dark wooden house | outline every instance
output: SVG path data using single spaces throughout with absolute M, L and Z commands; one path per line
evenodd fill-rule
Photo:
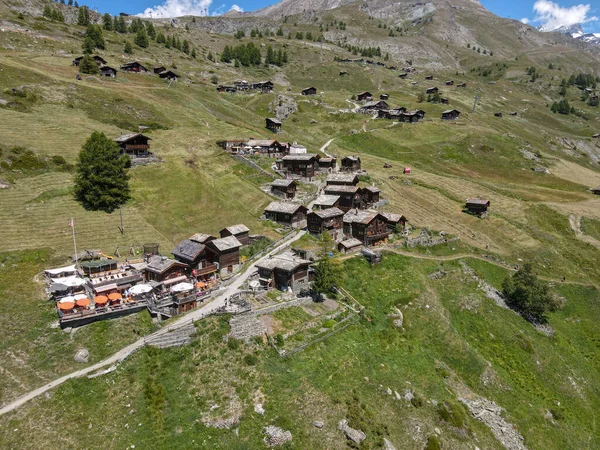
M 362 210 L 351 210 L 345 214 L 343 219 L 344 223 L 344 233 L 346 236 L 356 238 L 365 246 L 374 245 L 386 239 L 390 233 L 388 229 L 386 220 L 381 214 L 376 211 Z
M 497 112 L 493 114 L 495 115 L 493 116 L 497 117 L 502 118 L 503 116 L 502 112 Z
M 439 89 L 437 87 L 434 87 L 426 89 L 425 93 L 428 94 L 434 94 L 439 92 Z
M 171 253 L 172 253 L 175 260 L 187 265 L 191 269 L 196 269 L 205 267 L 212 264 L 209 260 L 210 255 L 207 251 L 205 244 L 186 239 L 180 242 Z
M 599 133 L 592 135 L 592 138 L 596 139 L 600 139 L 600 133 Z
M 362 196 L 363 202 L 366 207 L 370 207 L 379 202 L 380 200 L 380 192 L 381 192 L 379 188 L 374 186 L 368 186 L 362 189 Z
M 338 250 L 342 253 L 346 254 L 355 253 L 361 250 L 363 243 L 359 240 L 355 238 L 351 238 L 338 243 Z
M 271 193 L 278 196 L 282 197 L 286 199 L 292 199 L 295 197 L 297 189 L 297 183 L 295 180 L 287 179 L 276 179 L 271 184 Z
M 179 282 L 185 281 L 187 279 L 186 272 L 188 269 L 188 265 L 184 263 L 162 256 L 156 255 L 149 258 L 145 270 L 145 277 L 147 281 L 153 281 L 161 283 L 166 286 Z
M 395 233 L 400 230 L 404 231 L 406 227 L 407 220 L 403 215 L 384 212 L 380 214 L 385 218 L 386 222 L 388 228 L 391 233 Z
M 107 64 L 107 63 L 108 62 L 98 55 L 95 55 L 91 58 L 99 65 L 97 66 L 101 67 Z M 75 58 L 71 63 L 75 66 L 79 66 L 80 63 L 83 58 L 83 56 Z
M 404 73 L 399 74 L 399 78 L 404 79 L 406 79 L 408 74 L 406 72 L 402 72 Z
M 440 100 L 441 103 L 444 104 L 449 104 L 449 99 L 445 97 L 442 97 Z
M 337 166 L 337 159 L 332 157 L 323 157 L 318 160 L 319 171 L 329 173 L 334 172 Z
M 340 199 L 340 195 L 326 195 L 324 194 L 317 197 L 317 198 L 313 203 L 313 210 L 320 209 L 327 209 L 337 207 L 339 206 Z
M 301 91 L 302 95 L 306 95 L 304 96 L 311 95 L 316 95 L 317 93 L 317 89 L 314 87 L 309 87 L 307 88 L 306 88 Z
M 355 208 L 363 208 L 362 193 L 361 188 L 357 186 L 337 185 L 329 185 L 325 187 L 324 193 L 327 195 L 334 195 L 340 197 L 338 207 L 345 212 Z
M 466 204 L 465 208 L 468 213 L 478 215 L 482 215 L 486 214 L 488 209 L 490 205 L 490 201 L 484 199 L 474 198 L 469 198 L 466 200 Z
M 314 277 L 313 273 L 310 269 L 311 261 L 302 259 L 288 254 L 273 256 L 265 259 L 256 264 L 258 271 L 260 284 L 268 288 L 273 287 L 283 291 L 291 290 L 297 292 L 302 289 L 308 288 L 310 283 Z
M 209 234 L 203 233 L 197 233 L 190 237 L 191 242 L 192 241 L 197 242 L 202 244 L 206 244 L 212 240 L 216 239 L 217 238 Z
M 161 74 L 159 73 L 163 72 L 167 70 L 165 67 L 161 66 L 157 67 L 155 67 L 153 68 L 153 72 L 156 74 Z
M 289 155 L 285 156 L 277 163 L 279 169 L 286 173 L 288 177 L 299 177 L 308 179 L 312 179 L 315 175 L 319 168 L 319 164 L 320 156 L 313 154 L 299 154 L 297 155 Z
M 429 76 L 425 76 L 425 80 L 433 80 L 433 76 L 431 75 L 427 75 Z
M 359 101 L 371 101 L 373 98 L 372 94 L 369 92 L 365 92 L 367 91 L 357 94 L 356 99 Z
M 248 142 L 248 139 L 233 139 L 229 140 L 216 141 L 218 145 L 226 151 L 231 153 L 236 154 L 241 152 L 241 150 L 245 150 L 246 143 Z
M 209 252 L 212 253 L 212 261 L 218 265 L 218 271 L 232 273 L 234 266 L 239 265 L 240 261 L 239 251 L 242 245 L 235 236 L 228 236 L 226 237 L 220 238 L 209 241 L 206 245 Z
M 453 80 L 449 80 L 445 82 L 445 85 L 448 86 L 452 86 L 454 85 L 454 81 Z
M 356 186 L 359 182 L 359 177 L 354 173 L 338 173 L 334 174 L 327 175 L 326 182 L 327 185 L 339 185 Z
M 149 150 L 150 146 L 148 142 L 152 139 L 140 133 L 131 133 L 129 134 L 123 135 L 115 140 L 119 145 L 121 149 L 121 154 L 125 154 L 131 157 L 147 157 L 153 155 Z
M 121 66 L 121 70 L 128 72 L 140 73 L 144 73 L 148 71 L 147 68 L 138 62 L 131 62 L 125 64 Z
M 451 109 L 453 110 L 447 110 L 442 112 L 442 117 L 441 115 L 442 120 L 457 120 L 461 112 L 455 109 Z
M 388 100 L 389 98 L 389 94 L 380 94 L 380 97 L 379 95 L 380 100 Z
M 360 157 L 351 156 L 347 156 L 341 159 L 341 169 L 342 171 L 346 171 L 353 172 L 361 170 L 361 162 Z
M 265 218 L 292 228 L 304 228 L 306 225 L 306 215 L 308 211 L 305 206 L 295 203 L 274 201 L 267 206 L 264 211 Z
M 234 236 L 243 246 L 249 245 L 250 241 L 249 234 L 250 229 L 243 224 L 235 224 L 237 225 L 230 226 L 220 230 L 220 237 L 223 238 L 230 236 Z
M 171 70 L 167 70 L 162 72 L 161 72 L 158 74 L 161 79 L 176 80 L 178 79 L 178 75 L 172 71 Z
M 237 92 L 237 90 L 235 86 L 220 85 L 216 88 L 218 92 L 223 93 L 233 93 Z
M 267 139 L 250 139 L 245 142 L 244 147 L 244 153 L 277 158 L 285 155 L 288 150 L 288 145 L 275 140 Z
M 592 187 L 591 192 L 596 195 L 600 195 L 600 186 L 599 186 L 595 188 L 593 188 Z
M 371 113 L 375 111 L 384 110 L 389 110 L 389 106 L 387 102 L 380 100 L 381 101 L 376 101 L 367 103 L 362 106 L 359 110 L 359 112 L 364 113 Z
M 467 86 L 467 84 L 465 83 L 460 83 L 462 84 L 458 84 L 457 87 L 460 88 L 466 88 Z
M 410 123 L 414 123 L 418 122 L 424 118 L 424 112 L 420 110 L 416 111 L 404 112 L 399 115 L 398 120 L 401 122 Z
M 337 240 L 343 229 L 343 220 L 344 212 L 340 209 L 336 207 L 319 210 L 315 210 L 307 214 L 307 227 L 309 232 L 316 235 L 319 235 L 326 231 L 330 232 L 333 239 Z
M 266 128 L 273 132 L 280 132 L 282 127 L 282 122 L 275 118 L 266 118 Z
M 117 75 L 117 70 L 114 68 L 108 66 L 104 66 L 100 68 L 100 74 L 101 76 L 115 78 Z

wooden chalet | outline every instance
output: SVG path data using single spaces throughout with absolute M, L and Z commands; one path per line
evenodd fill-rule
M 286 226 L 293 228 L 304 228 L 306 225 L 306 215 L 308 211 L 305 206 L 295 203 L 274 201 L 267 206 L 264 211 L 265 218 Z
M 125 64 L 121 66 L 121 70 L 128 72 L 141 73 L 143 73 L 148 72 L 147 68 L 138 62 L 131 62 Z
M 281 170 L 286 173 L 287 177 L 293 178 L 294 177 L 298 177 L 308 179 L 312 179 L 318 170 L 320 157 L 319 155 L 311 154 L 303 154 L 299 155 L 287 155 L 277 162 L 279 170 Z
M 245 149 L 248 139 L 232 139 L 234 140 L 229 140 L 217 141 L 217 145 L 218 145 L 226 151 L 232 153 L 236 154 Z
M 376 211 L 364 210 L 351 210 L 345 214 L 343 219 L 344 223 L 344 235 L 358 239 L 364 246 L 374 245 L 387 239 L 390 233 L 388 229 L 386 220 L 381 214 Z
M 414 123 L 418 122 L 424 118 L 425 112 L 421 110 L 415 110 L 417 111 L 404 112 L 399 115 L 398 120 L 401 122 L 410 123 Z
M 197 278 L 205 279 L 217 272 L 217 265 L 212 262 L 212 256 L 206 247 L 207 242 L 202 243 L 188 239 L 180 242 L 172 252 L 175 260 L 187 265 L 191 270 L 192 275 Z
M 288 151 L 287 145 L 281 143 L 276 140 L 266 139 L 250 139 L 243 144 L 244 153 L 255 154 L 261 156 L 274 157 L 276 158 L 285 155 Z
M 101 76 L 115 78 L 117 75 L 117 70 L 114 68 L 108 66 L 104 66 L 100 68 L 100 74 Z
M 274 84 L 270 81 L 263 81 L 259 82 L 256 82 L 249 85 L 251 89 L 255 90 L 259 90 L 264 93 L 268 93 L 272 91 L 274 88 Z
M 140 133 L 131 133 L 129 134 L 123 135 L 115 140 L 121 148 L 121 154 L 127 155 L 134 158 L 141 157 L 148 157 L 153 155 L 149 150 L 150 146 L 148 142 L 152 139 Z
M 223 238 L 230 236 L 234 236 L 243 246 L 249 245 L 250 241 L 249 234 L 250 229 L 243 224 L 237 224 L 225 228 L 220 231 L 220 237 Z
M 448 86 L 452 86 L 454 85 L 454 81 L 453 80 L 449 80 L 445 82 L 445 85 Z
M 502 118 L 503 116 L 502 112 L 497 112 L 493 114 L 495 115 L 493 116 L 497 117 Z
M 206 245 L 209 252 L 212 253 L 212 262 L 218 265 L 218 269 L 221 273 L 226 272 L 231 273 L 234 267 L 240 264 L 240 256 L 239 251 L 243 244 L 234 236 L 228 236 L 226 237 L 220 238 L 209 241 Z
M 340 209 L 334 206 L 333 208 L 314 210 L 307 214 L 307 227 L 309 232 L 316 235 L 319 235 L 326 231 L 330 232 L 333 239 L 337 240 L 343 229 L 343 220 L 344 212 Z
M 425 80 L 433 80 L 433 76 L 431 75 L 427 75 L 429 76 L 425 76 Z
M 107 64 L 107 63 L 108 62 L 98 55 L 95 55 L 91 58 L 99 65 L 97 66 L 101 67 Z M 83 58 L 83 56 L 81 56 L 76 58 L 72 61 L 72 65 L 77 66 L 79 66 L 80 63 Z
M 389 232 L 396 233 L 400 228 L 403 232 L 405 230 L 407 221 L 403 215 L 384 212 L 380 213 L 386 221 Z
M 233 93 L 237 92 L 236 86 L 220 85 L 218 86 L 217 86 L 216 90 L 221 93 Z
M 314 279 L 314 274 L 310 269 L 311 261 L 307 260 L 291 255 L 284 254 L 269 257 L 256 264 L 258 271 L 260 285 L 270 288 L 273 287 L 283 291 L 291 290 L 296 292 L 303 288 L 308 288 L 309 284 Z
M 363 243 L 359 240 L 355 238 L 351 238 L 338 243 L 338 250 L 342 253 L 346 254 L 355 253 L 361 250 Z
M 600 186 L 598 186 L 598 187 L 590 189 L 592 193 L 596 195 L 600 195 Z
M 467 84 L 465 83 L 460 83 L 462 84 L 458 84 L 457 87 L 460 88 L 466 88 L 467 86 Z
M 442 97 L 440 100 L 441 103 L 444 104 L 449 104 L 449 99 L 445 97 Z
M 361 170 L 361 162 L 360 157 L 352 156 L 347 156 L 341 159 L 341 170 L 344 171 L 350 171 L 352 172 Z
M 337 173 L 335 174 L 331 174 L 327 176 L 326 181 L 326 185 L 339 185 L 356 186 L 359 182 L 359 178 L 357 174 L 351 173 Z
M 596 139 L 600 139 L 600 133 L 599 133 L 592 135 L 592 138 Z
M 330 173 L 335 172 L 335 170 L 337 166 L 337 159 L 333 157 L 323 157 L 319 159 L 318 163 L 319 167 L 319 171 Z
M 313 203 L 313 210 L 320 209 L 327 209 L 337 207 L 339 206 L 340 199 L 340 195 L 326 195 L 324 194 L 317 197 L 317 198 Z
M 449 110 L 443 111 L 441 116 L 442 120 L 455 120 L 459 118 L 460 113 L 461 112 L 455 109 L 451 109 L 453 110 Z
M 357 101 L 371 101 L 373 98 L 372 94 L 369 92 L 365 92 L 358 93 L 356 97 Z
M 380 94 L 379 98 L 380 100 L 384 100 L 384 101 L 389 99 L 389 94 Z
M 295 197 L 297 189 L 297 183 L 295 180 L 287 179 L 276 179 L 271 184 L 271 193 L 278 196 L 282 197 L 286 199 L 292 199 Z
M 282 122 L 275 118 L 266 118 L 266 128 L 273 132 L 280 132 L 282 127 Z
M 156 255 L 149 258 L 145 270 L 145 277 L 147 281 L 154 281 L 160 283 L 165 286 L 169 286 L 175 283 L 182 282 L 187 280 L 186 272 L 188 268 L 187 264 L 162 256 Z
M 237 80 L 239 81 L 234 81 L 234 85 L 237 90 L 240 91 L 248 91 L 250 88 L 250 84 L 245 80 Z
M 439 89 L 437 87 L 434 87 L 426 89 L 425 93 L 428 94 L 434 94 L 439 92 Z
M 163 72 L 167 70 L 165 67 L 161 66 L 157 67 L 155 67 L 153 68 L 153 72 L 156 74 L 161 74 L 159 73 Z
M 404 79 L 406 79 L 408 74 L 406 72 L 402 72 L 404 73 L 399 74 L 399 78 Z
M 344 211 L 349 211 L 350 209 L 361 208 L 363 207 L 362 192 L 361 188 L 357 186 L 337 185 L 329 185 L 325 187 L 324 192 L 327 195 L 334 195 L 340 197 L 338 207 Z
M 158 74 L 161 79 L 173 80 L 177 80 L 178 79 L 178 75 L 172 71 L 170 70 L 166 70 L 162 72 L 161 72 Z
M 302 95 L 308 96 L 309 95 L 316 95 L 317 93 L 317 89 L 314 87 L 310 87 L 306 88 L 301 91 Z
M 209 234 L 203 233 L 197 233 L 195 234 L 189 238 L 192 241 L 197 242 L 202 244 L 206 244 L 212 240 L 216 239 L 217 238 Z
M 402 107 L 392 109 L 388 110 L 378 110 L 377 113 L 377 118 L 383 118 L 387 119 L 400 120 L 401 115 L 406 112 L 406 108 Z
M 380 194 L 381 190 L 377 187 L 373 186 L 368 186 L 362 189 L 362 198 L 363 202 L 366 207 L 370 207 L 379 202 L 380 200 Z
M 517 116 L 518 114 L 517 112 L 513 111 L 514 112 L 509 112 L 509 115 L 512 116 Z
M 383 100 L 378 101 L 366 103 L 361 107 L 359 108 L 359 112 L 362 113 L 371 113 L 375 111 L 385 110 L 389 110 L 389 106 L 388 103 Z
M 490 201 L 484 199 L 474 198 L 469 198 L 466 200 L 466 204 L 465 208 L 468 213 L 478 215 L 482 215 L 486 214 L 488 209 L 490 205 Z

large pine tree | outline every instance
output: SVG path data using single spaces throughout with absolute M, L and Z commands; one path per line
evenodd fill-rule
M 75 197 L 86 210 L 96 210 L 111 213 L 130 199 L 129 178 L 126 168 L 128 164 L 127 156 L 122 156 L 118 145 L 103 133 L 93 132 L 83 146 L 79 154 L 75 184 Z

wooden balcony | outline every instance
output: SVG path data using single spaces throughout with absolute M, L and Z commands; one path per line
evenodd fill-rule
M 201 276 L 209 274 L 216 272 L 218 268 L 216 264 L 209 264 L 204 267 L 196 269 L 196 274 L 197 276 Z

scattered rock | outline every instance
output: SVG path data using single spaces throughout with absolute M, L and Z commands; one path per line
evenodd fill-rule
M 318 122 L 314 119 L 311 119 L 310 123 L 313 124 L 317 123 Z
M 393 318 L 394 320 L 393 319 L 394 326 L 398 328 L 402 328 L 403 326 L 403 314 L 398 307 L 394 307 L 392 311 L 389 315 L 389 317 Z
M 313 426 L 315 426 L 317 428 L 322 429 L 324 427 L 325 423 L 322 421 L 320 421 L 316 420 L 318 421 L 313 421 Z
M 408 389 L 404 391 L 404 400 L 408 402 L 412 401 L 414 397 L 414 393 L 410 390 L 408 390 Z
M 392 395 L 393 393 L 391 389 L 391 388 L 388 387 L 386 390 L 386 392 L 388 395 Z
M 259 414 L 264 415 L 265 411 L 265 410 L 262 404 L 259 403 L 254 406 L 254 412 L 255 412 Z
M 344 433 L 348 439 L 354 442 L 355 444 L 360 445 L 362 441 L 366 439 L 366 434 L 359 430 L 354 429 L 347 425 L 347 420 L 343 419 L 345 420 L 340 421 L 338 425 L 338 429 Z
M 60 327 L 60 323 L 57 319 L 57 321 L 55 321 L 49 324 L 49 327 L 52 329 L 56 329 Z
M 443 270 L 439 270 L 441 271 L 438 271 L 428 275 L 428 278 L 432 280 L 438 280 L 446 276 L 447 274 L 447 272 Z
M 264 428 L 266 436 L 264 440 L 267 447 L 271 447 L 283 445 L 285 443 L 292 440 L 292 435 L 290 431 L 287 431 L 275 426 L 271 425 Z
M 75 361 L 82 363 L 88 363 L 89 353 L 87 349 L 81 349 L 76 352 L 76 353 L 74 357 Z
M 68 328 L 64 328 L 63 331 L 68 334 L 72 332 L 72 328 L 70 327 L 66 327 Z
M 384 450 L 397 450 L 397 449 L 388 439 L 384 438 Z
M 441 435 L 442 433 L 440 429 L 436 427 L 435 426 L 434 431 L 437 435 Z

